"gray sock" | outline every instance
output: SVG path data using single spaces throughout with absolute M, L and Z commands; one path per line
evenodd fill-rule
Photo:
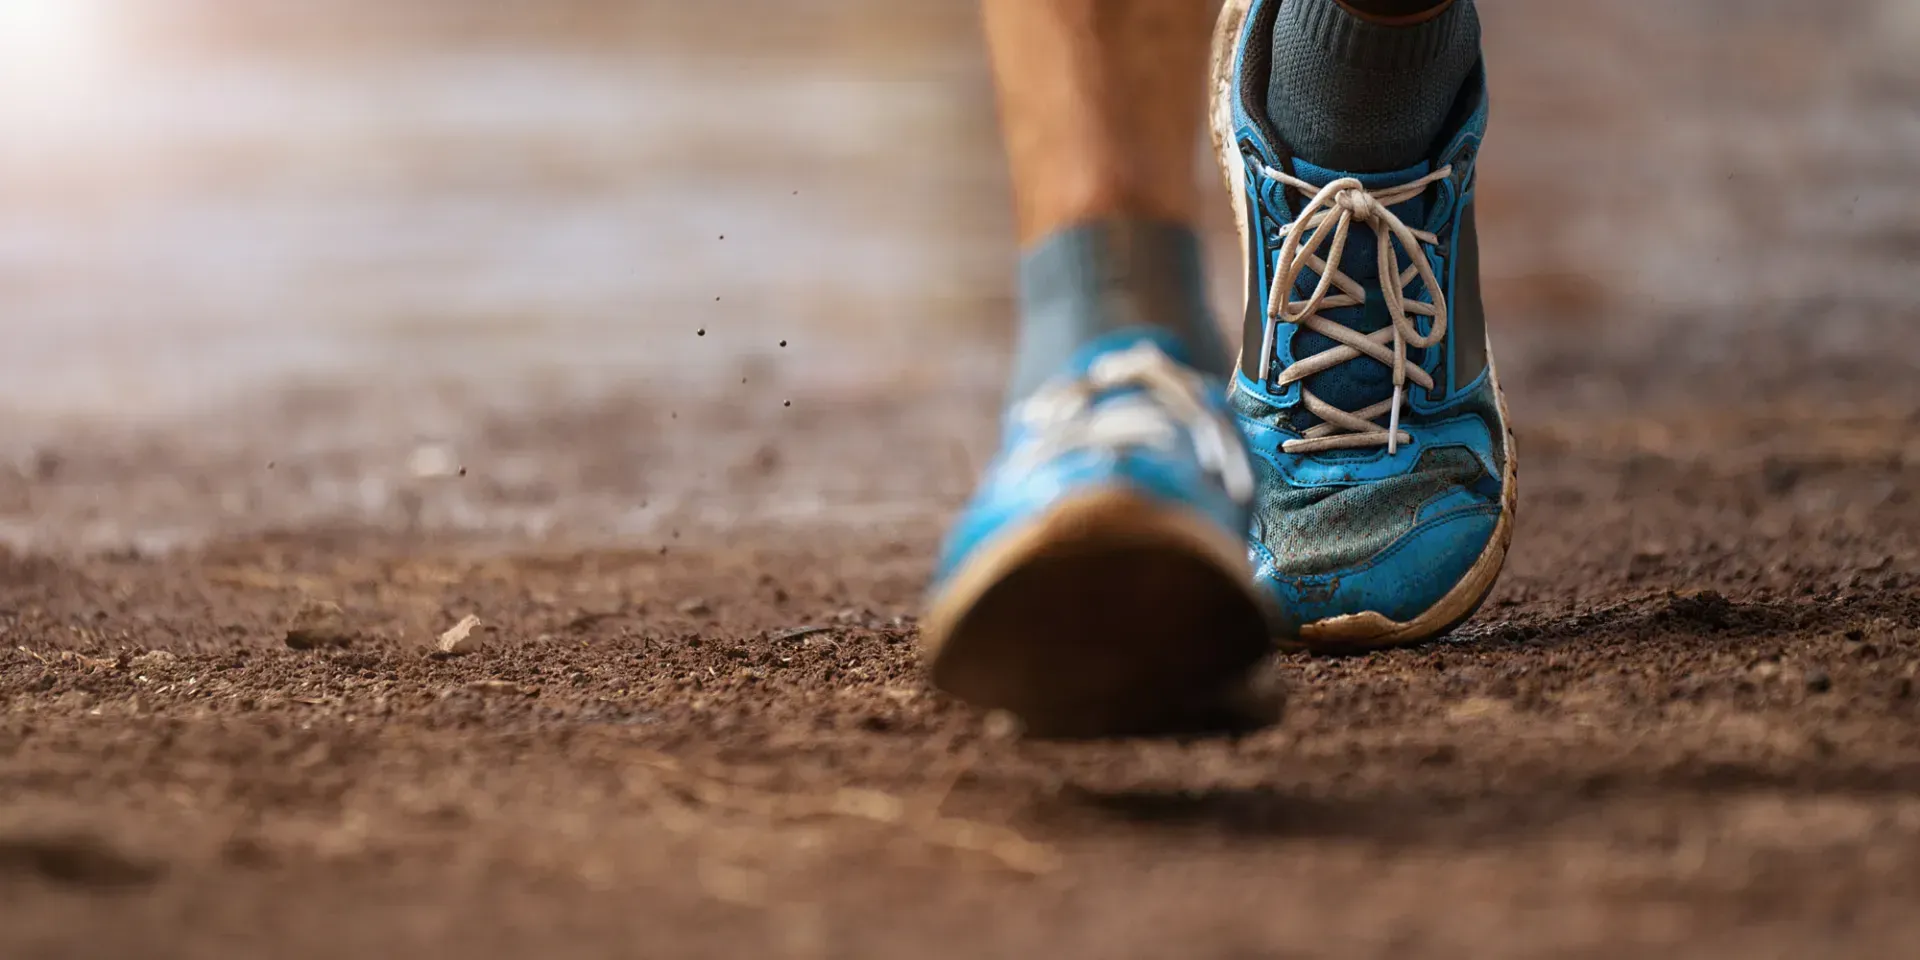
M 1349 173 L 1389 172 L 1407 168 L 1428 157 L 1457 96 L 1480 56 L 1480 28 L 1473 0 L 1460 0 L 1431 20 L 1410 26 L 1387 26 L 1364 21 L 1333 0 L 1284 0 L 1275 24 L 1267 109 L 1277 130 L 1294 155 L 1322 167 Z
M 1022 399 L 1059 372 L 1080 348 L 1100 335 L 1131 328 L 1156 327 L 1172 332 L 1185 349 L 1185 360 L 1197 369 L 1224 377 L 1232 362 L 1208 306 L 1199 239 L 1191 228 L 1177 223 L 1133 220 L 1100 220 L 1063 229 L 1039 241 L 1021 257 L 1018 288 L 1019 332 L 1009 400 Z

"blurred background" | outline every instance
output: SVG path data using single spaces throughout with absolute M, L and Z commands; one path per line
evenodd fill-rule
M 962 496 L 989 444 L 1007 329 L 1010 218 L 974 8 L 968 0 L 630 0 L 326 0 L 0 0 L 0 544 L 154 551 L 237 531 L 335 524 L 535 537 L 657 539 L 749 521 L 893 523 L 938 516 Z M 1495 89 L 1494 143 L 1482 176 L 1489 299 L 1523 427 L 1619 404 L 1792 397 L 1807 350 L 1868 377 L 1912 371 L 1920 204 L 1920 4 L 1910 0 L 1483 0 Z M 1215 260 L 1222 309 L 1238 292 L 1236 257 Z

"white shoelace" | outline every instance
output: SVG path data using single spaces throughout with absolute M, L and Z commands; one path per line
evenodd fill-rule
M 1206 404 L 1206 383 L 1151 343 L 1142 343 L 1095 359 L 1084 378 L 1051 382 L 1019 405 L 1014 416 L 1033 431 L 1032 438 L 1013 455 L 1017 463 L 1036 464 L 1079 449 L 1115 450 L 1146 447 L 1171 450 L 1178 441 L 1180 426 L 1184 425 L 1202 466 L 1214 474 L 1235 501 L 1243 504 L 1251 500 L 1253 485 L 1252 471 L 1236 435 L 1236 428 Z M 1140 388 L 1146 395 L 1122 397 L 1095 405 L 1098 395 L 1125 388 Z
M 1399 186 L 1370 192 L 1357 178 L 1341 178 L 1320 187 L 1262 164 L 1261 173 L 1313 197 L 1295 220 L 1280 231 L 1284 239 L 1276 277 L 1270 291 L 1260 373 L 1262 380 L 1281 388 L 1365 355 L 1392 368 L 1393 398 L 1357 411 L 1344 411 L 1302 387 L 1305 408 L 1324 422 L 1281 444 L 1284 452 L 1297 453 L 1386 445 L 1390 454 L 1413 438 L 1398 428 L 1407 380 L 1431 390 L 1434 380 L 1423 368 L 1407 363 L 1407 347 L 1426 348 L 1440 343 L 1446 335 L 1449 316 L 1443 288 L 1421 244 L 1438 243 L 1437 235 L 1409 227 L 1389 208 L 1418 196 L 1430 185 L 1451 176 L 1451 165 Z M 1378 331 L 1366 335 L 1322 315 L 1322 311 L 1365 305 L 1366 289 L 1339 269 L 1354 221 L 1371 226 L 1378 238 L 1378 261 L 1383 297 L 1392 322 Z M 1298 360 L 1271 379 L 1269 375 L 1280 323 L 1296 324 L 1337 341 L 1340 345 Z M 1318 285 L 1306 300 L 1291 300 L 1299 276 L 1309 268 L 1319 273 Z M 1418 277 L 1432 294 L 1432 304 L 1407 299 L 1406 287 Z M 1421 336 L 1414 316 L 1432 317 L 1430 332 Z M 1410 262 L 1403 270 L 1393 250 L 1396 239 Z M 1373 421 L 1384 414 L 1390 418 L 1384 430 Z M 1325 257 L 1318 255 L 1332 237 Z

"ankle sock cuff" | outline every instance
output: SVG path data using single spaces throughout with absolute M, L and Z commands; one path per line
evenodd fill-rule
M 1476 46 L 1477 18 L 1470 2 L 1456 2 L 1433 18 L 1417 24 L 1389 25 L 1368 21 L 1332 0 L 1286 0 L 1280 17 L 1293 20 L 1289 29 L 1328 54 L 1336 62 L 1362 70 L 1386 72 L 1408 72 L 1422 70 L 1441 60 L 1451 49 L 1463 41 Z
M 1192 228 L 1180 223 L 1122 218 L 1092 221 L 1064 228 L 1036 242 L 1022 254 L 1018 272 L 1019 335 L 1010 395 L 1022 398 L 1050 378 L 1085 343 L 1101 335 L 1128 328 L 1155 327 L 1173 332 L 1188 349 L 1190 362 L 1198 369 L 1224 376 L 1231 362 L 1208 305 L 1200 240 Z

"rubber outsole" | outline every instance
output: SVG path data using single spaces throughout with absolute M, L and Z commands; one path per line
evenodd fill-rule
M 1033 737 L 1074 738 L 1214 732 L 1260 726 L 1278 717 L 1272 696 L 1250 697 L 1249 681 L 1257 666 L 1272 653 L 1267 602 L 1252 582 L 1244 545 L 1201 515 L 1122 491 L 1099 491 L 1062 501 L 1031 525 L 983 550 L 939 593 L 922 625 L 923 649 L 934 685 L 975 705 L 1014 713 Z
M 1517 505 L 1517 460 L 1505 395 L 1500 387 L 1490 342 L 1487 351 L 1488 372 L 1503 426 L 1504 461 L 1502 511 L 1488 545 L 1465 576 L 1437 604 L 1409 622 L 1395 621 L 1371 611 L 1301 624 L 1296 635 L 1275 637 L 1281 649 L 1303 649 L 1325 653 L 1354 652 L 1403 646 L 1431 639 L 1454 629 L 1477 610 L 1496 583 L 1507 556 Z M 1226 0 L 1214 29 L 1208 88 L 1210 136 L 1218 165 L 1232 201 L 1242 254 L 1243 297 L 1251 296 L 1251 265 L 1247 261 L 1249 220 L 1243 182 L 1244 170 L 1232 121 L 1233 79 L 1241 34 L 1252 0 Z

